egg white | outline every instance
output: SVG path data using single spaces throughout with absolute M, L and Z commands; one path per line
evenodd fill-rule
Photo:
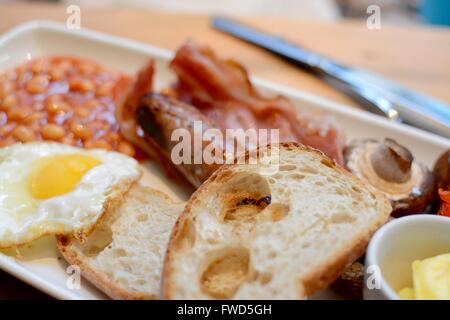
M 0 149 L 0 248 L 23 244 L 36 239 L 46 234 L 66 233 L 89 230 L 101 216 L 108 204 L 116 198 L 122 196 L 132 183 L 138 180 L 141 174 L 138 162 L 134 159 L 119 153 L 100 150 L 86 150 L 56 143 L 44 143 L 17 144 Z M 72 191 L 58 196 L 42 200 L 33 198 L 29 190 L 29 180 L 33 167 L 33 162 L 42 157 L 56 155 L 65 155 L 69 154 L 90 155 L 102 162 L 85 173 Z

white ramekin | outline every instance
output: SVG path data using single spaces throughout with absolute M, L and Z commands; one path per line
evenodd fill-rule
M 394 300 L 399 299 L 397 292 L 404 287 L 412 287 L 412 272 L 411 265 L 414 260 L 419 260 L 450 252 L 450 218 L 442 216 L 419 214 L 400 218 L 389 222 L 379 229 L 375 234 L 371 240 L 366 253 L 365 268 L 364 290 L 363 293 L 364 299 L 385 299 Z

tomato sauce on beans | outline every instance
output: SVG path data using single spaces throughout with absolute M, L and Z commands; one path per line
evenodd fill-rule
M 136 153 L 134 146 L 123 138 L 119 131 L 119 126 L 114 115 L 117 100 L 130 83 L 131 79 L 122 73 L 110 70 L 90 60 L 64 56 L 55 56 L 34 59 L 26 62 L 0 75 L 0 147 L 9 145 L 18 142 L 38 141 L 42 140 L 55 141 L 83 148 L 101 148 L 109 150 L 115 150 L 134 157 Z

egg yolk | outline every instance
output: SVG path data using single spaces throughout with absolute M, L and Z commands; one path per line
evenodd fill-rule
M 73 190 L 85 173 L 95 166 L 99 165 L 102 162 L 91 156 L 76 154 L 70 154 L 68 155 L 60 155 L 44 157 L 38 160 L 31 175 L 30 187 L 32 196 L 37 199 L 46 199 L 67 193 Z

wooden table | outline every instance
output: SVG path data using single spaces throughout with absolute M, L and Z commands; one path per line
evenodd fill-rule
M 369 68 L 412 88 L 423 92 L 450 103 L 450 29 L 441 29 L 416 26 L 398 27 L 382 25 L 380 30 L 368 30 L 364 22 L 347 20 L 334 23 L 296 21 L 295 19 L 266 18 L 241 18 L 247 23 L 283 36 L 306 47 L 333 58 L 346 64 Z M 349 105 L 356 106 L 352 101 L 314 77 L 284 62 L 261 50 L 213 30 L 209 26 L 209 20 L 207 16 L 179 15 L 127 9 L 83 9 L 81 13 L 81 26 L 171 49 L 177 49 L 187 38 L 210 45 L 222 56 L 232 57 L 243 63 L 253 74 L 283 84 L 329 98 Z M 48 19 L 58 21 L 66 21 L 65 7 L 44 5 L 26 4 L 28 5 L 0 5 L 0 34 L 18 24 L 35 19 Z M 0 298 L 46 298 L 46 296 L 27 286 L 0 271 Z

